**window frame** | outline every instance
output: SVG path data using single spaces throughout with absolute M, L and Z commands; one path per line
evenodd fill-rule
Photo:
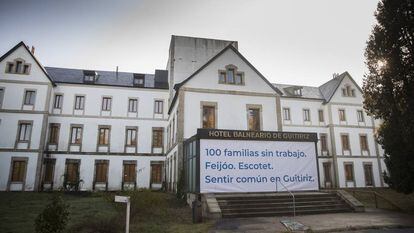
M 365 122 L 365 119 L 363 110 L 357 110 L 357 119 L 359 123 L 361 123 Z
M 368 138 L 367 134 L 360 134 L 359 137 L 360 146 L 361 152 L 367 152 L 371 151 L 369 149 Z M 364 139 L 364 140 L 361 139 L 365 138 Z
M 43 161 L 44 170 L 43 171 L 42 180 L 42 184 L 53 184 L 54 182 L 54 178 L 56 159 L 54 158 L 45 158 Z M 50 167 L 48 166 L 51 166 L 51 171 L 48 173 Z M 47 178 L 49 178 L 49 173 L 50 175 L 50 180 L 47 180 Z
M 21 120 L 22 121 L 18 121 L 17 133 L 16 138 L 16 146 L 17 148 L 17 143 L 28 143 L 30 148 L 31 137 L 32 139 L 33 125 L 33 121 L 29 121 Z M 24 135 L 24 136 L 23 140 L 21 136 L 22 130 L 22 125 L 30 126 L 30 130 L 31 131 L 27 132 L 27 127 L 26 127 Z
M 8 61 L 6 64 L 5 69 L 5 73 L 10 74 L 29 75 L 31 70 L 31 64 L 26 62 L 24 59 L 20 58 L 17 58 L 12 61 Z M 20 65 L 20 69 L 17 65 L 18 62 Z
M 83 137 L 83 125 L 77 124 L 71 124 L 70 128 L 69 145 L 70 146 L 74 145 L 78 145 L 80 146 L 82 145 Z M 74 128 L 79 129 L 80 129 L 80 133 L 79 132 L 80 137 L 79 139 L 80 143 L 75 143 L 77 142 L 72 143 L 73 139 L 72 141 L 74 133 L 73 129 L 76 129 Z M 79 130 L 76 130 L 76 139 L 77 139 L 78 132 Z M 75 140 L 77 141 L 79 140 L 77 140 Z
M 201 114 L 200 112 L 201 118 L 201 124 L 200 128 L 204 128 L 215 129 L 217 128 L 217 103 L 215 102 L 202 102 L 200 103 L 201 109 Z M 204 127 L 205 123 L 204 116 L 204 112 L 205 108 L 212 109 L 213 111 L 213 115 L 214 120 L 213 122 L 214 124 L 213 128 L 209 127 Z
M 96 159 L 94 165 L 94 184 L 106 184 L 108 183 L 109 163 L 110 165 L 109 160 L 106 160 Z M 104 175 L 104 179 L 102 181 L 100 175 Z M 101 169 L 103 169 L 103 171 L 97 171 Z M 99 174 L 97 173 L 99 172 Z M 99 177 L 97 176 L 99 175 Z
M 49 145 L 58 145 L 59 140 L 60 128 L 60 123 L 50 123 L 49 126 L 48 144 Z M 53 129 L 57 129 L 57 133 L 56 131 L 54 135 L 53 133 Z M 53 139 L 56 141 L 52 141 L 52 135 L 53 136 L 54 136 Z
M 341 108 L 342 109 L 338 109 L 338 113 L 339 121 L 342 122 L 346 122 L 346 113 L 345 109 Z
M 22 184 L 22 188 L 24 191 L 25 181 L 26 183 L 27 173 L 28 161 L 29 161 L 28 157 L 12 157 L 11 159 L 9 173 L 9 187 L 11 183 L 12 184 Z M 14 178 L 15 170 L 15 163 L 23 163 L 24 165 L 23 169 L 22 171 L 20 166 L 19 169 L 20 173 L 19 173 L 17 178 L 21 178 L 20 179 L 16 179 Z
M 123 160 L 123 168 L 122 173 L 123 177 L 122 178 L 122 182 L 128 184 L 132 184 L 130 183 L 136 184 L 137 180 L 137 161 L 135 160 Z M 133 166 L 133 175 L 133 179 L 129 180 L 125 180 L 126 174 L 126 166 Z M 128 169 L 128 173 L 132 172 L 131 171 L 131 169 Z
M 352 162 L 344 162 L 344 173 L 345 183 L 351 182 L 355 182 L 355 172 L 354 163 Z M 348 173 L 350 171 L 347 171 L 347 166 L 350 166 L 351 168 L 351 173 Z M 348 179 L 348 174 L 350 174 L 352 176 L 352 180 L 350 179 Z
M 74 102 L 74 110 L 85 110 L 86 100 L 86 95 L 75 95 Z M 81 100 L 79 104 L 78 105 L 77 99 L 78 101 L 78 97 Z
M 101 111 L 109 112 L 112 111 L 112 96 L 103 96 L 101 100 Z
M 323 133 L 321 133 L 320 136 L 320 142 L 321 142 L 320 144 L 321 152 L 325 152 L 329 151 L 328 143 L 328 139 L 327 134 Z M 323 141 L 322 139 L 323 137 L 324 139 Z M 323 142 L 324 141 L 324 144 Z
M 3 107 L 4 98 L 5 94 L 6 88 L 2 86 L 0 86 L 0 109 L 4 108 Z
M 323 109 L 319 109 L 318 112 L 318 119 L 320 123 L 321 123 L 325 122 L 324 111 Z
M 224 70 L 218 70 L 218 84 L 238 85 L 239 86 L 245 85 L 245 73 L 243 72 L 238 71 L 238 67 L 232 64 L 228 64 L 230 65 L 226 65 Z M 229 72 L 233 72 L 232 73 L 233 80 L 229 80 Z M 240 77 L 240 81 L 238 81 L 238 77 Z
M 110 147 L 111 139 L 111 126 L 109 125 L 99 125 L 98 128 L 98 135 L 97 146 L 100 147 Z M 101 140 L 101 131 L 103 131 L 104 132 L 103 137 L 103 143 Z
M 150 176 L 150 184 L 161 184 L 163 181 L 163 164 L 162 162 L 158 162 L 154 161 L 150 163 L 150 171 L 151 169 Z M 155 179 L 154 180 L 154 167 L 157 167 L 157 170 L 155 172 L 157 172 Z
M 24 92 L 23 105 L 26 106 L 32 106 L 34 107 L 36 102 L 37 90 L 33 89 L 25 89 Z M 29 99 L 29 103 L 27 103 L 27 94 L 29 93 L 34 93 L 32 94 L 31 94 Z M 31 103 L 32 102 L 34 103 Z
M 152 130 L 152 141 L 151 146 L 152 144 L 152 149 L 157 148 L 163 148 L 164 144 L 164 128 L 160 127 L 153 127 Z M 160 132 L 161 134 L 161 136 L 156 135 L 158 136 L 156 137 L 161 137 L 161 139 L 157 138 L 156 138 L 155 132 Z M 157 142 L 159 141 L 161 142 L 156 144 L 155 142 Z
M 349 138 L 349 134 L 340 134 L 341 144 L 342 148 L 342 152 L 347 151 L 351 151 L 351 147 Z M 346 139 L 347 143 L 345 144 L 344 145 L 344 140 L 342 139 L 346 138 L 347 140 Z
M 137 147 L 138 143 L 138 127 L 134 126 L 127 126 L 125 129 L 125 147 Z M 128 131 L 135 131 L 135 139 L 133 140 L 129 140 L 129 135 Z
M 363 162 L 364 181 L 366 187 L 375 187 L 375 183 L 373 167 L 373 163 L 371 162 Z M 366 173 L 367 175 L 366 167 L 370 167 L 370 178 L 371 178 L 370 180 L 371 184 L 367 184 L 367 178 Z
M 306 122 L 311 122 L 311 114 L 310 109 L 306 108 L 307 109 L 303 109 L 303 121 Z
M 252 131 L 262 131 L 263 129 L 262 105 L 252 104 L 248 104 L 246 105 L 247 123 L 247 130 Z M 254 119 L 251 118 L 251 111 L 257 111 L 258 113 L 258 119 L 257 119 L 259 122 L 259 129 L 254 129 L 254 127 L 251 127 L 250 122 L 250 121 Z
M 164 112 L 164 100 L 159 99 L 155 99 L 154 102 L 154 114 L 163 114 Z M 157 104 L 157 103 L 161 103 L 162 104 Z
M 128 98 L 128 113 L 137 113 L 138 111 L 138 98 Z M 131 105 L 131 101 L 134 102 L 136 102 L 132 104 L 134 105 Z M 131 106 L 133 106 L 133 109 L 131 109 Z
M 283 119 L 286 121 L 291 121 L 291 119 L 290 108 L 284 107 L 283 110 Z M 288 118 L 286 118 L 286 117 L 286 111 L 288 115 L 287 114 Z
M 53 101 L 53 109 L 62 109 L 63 103 L 63 94 L 61 93 L 55 93 Z

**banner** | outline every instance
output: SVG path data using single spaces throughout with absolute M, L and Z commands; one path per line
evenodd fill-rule
M 265 192 L 286 191 L 283 185 L 291 191 L 318 190 L 318 179 L 316 155 L 314 142 L 280 141 L 229 140 L 204 139 L 200 139 L 200 193 L 207 193 L 234 192 Z

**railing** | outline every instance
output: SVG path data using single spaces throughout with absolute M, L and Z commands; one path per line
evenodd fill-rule
M 372 194 L 374 198 L 375 208 L 379 208 L 378 199 L 382 199 L 383 200 L 391 206 L 396 209 L 400 211 L 402 210 L 399 206 L 394 203 L 377 192 L 376 191 L 362 190 L 352 190 L 352 194 L 355 198 L 357 192 L 361 193 L 365 193 Z
M 295 207 L 295 197 L 293 193 L 280 181 L 279 182 L 287 192 L 290 192 L 288 193 L 292 196 L 293 204 L 293 221 L 295 221 L 296 212 Z M 276 187 L 276 192 L 278 191 L 277 184 L 278 180 L 277 179 L 275 183 Z

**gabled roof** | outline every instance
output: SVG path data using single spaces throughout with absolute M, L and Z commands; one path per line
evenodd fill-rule
M 274 91 L 280 95 L 283 95 L 283 92 L 273 85 L 255 68 L 232 44 L 230 44 L 227 46 L 214 56 L 202 66 L 191 75 L 180 83 L 176 84 L 173 88 L 178 91 L 178 89 L 195 76 L 224 53 L 225 52 L 230 49 L 236 53 L 248 66 L 266 82 Z
M 0 58 L 0 62 L 2 61 L 16 50 L 21 46 L 23 46 L 26 50 L 31 56 L 35 61 L 37 64 L 41 69 L 46 76 L 51 82 L 55 87 L 55 83 L 54 82 L 45 69 L 40 63 L 35 56 L 31 53 L 26 45 L 22 40 L 20 43 L 19 43 L 7 52 L 2 56 Z
M 162 89 L 168 89 L 168 71 L 162 70 L 156 70 L 154 74 L 141 74 L 144 78 L 144 86 L 140 87 L 134 86 L 134 76 L 136 73 L 125 72 L 89 70 L 77 69 L 66 68 L 48 67 L 44 67 L 50 75 L 54 82 L 59 83 L 79 84 L 92 85 L 118 86 L 123 87 L 147 88 Z M 94 83 L 84 83 L 84 76 L 85 72 L 88 73 L 96 74 L 98 77 Z
M 327 82 L 320 86 L 319 89 L 322 95 L 325 100 L 325 103 L 329 102 L 333 96 L 343 80 L 346 76 L 350 77 L 351 80 L 361 93 L 363 92 L 361 88 L 359 86 L 347 71 L 345 71 L 345 72 L 339 75 Z

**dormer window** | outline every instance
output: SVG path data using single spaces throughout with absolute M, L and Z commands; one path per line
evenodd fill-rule
M 297 88 L 293 90 L 293 94 L 296 96 L 302 96 L 302 88 Z
M 134 74 L 133 80 L 133 84 L 134 86 L 143 87 L 145 86 L 145 75 L 143 74 Z
M 95 83 L 97 79 L 98 76 L 96 72 L 95 71 L 85 70 L 83 71 L 84 75 L 84 82 L 87 83 Z
M 25 62 L 23 59 L 19 58 L 17 59 L 16 59 L 12 62 L 7 62 L 6 69 L 6 73 L 17 74 L 29 74 L 31 65 Z
M 240 85 L 244 85 L 244 73 L 242 72 L 238 72 L 236 67 L 233 65 L 228 65 L 227 67 L 226 65 L 226 70 L 220 70 L 219 73 L 219 83 L 222 84 L 229 84 Z
M 346 97 L 354 97 L 356 96 L 355 91 L 355 89 L 352 89 L 351 86 L 348 85 L 344 88 L 342 88 L 342 95 Z

